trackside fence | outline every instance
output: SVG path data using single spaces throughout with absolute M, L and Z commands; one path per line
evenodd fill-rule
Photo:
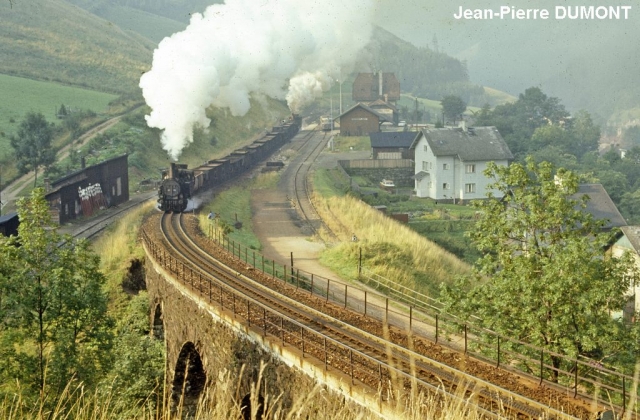
M 221 231 L 209 226 L 209 239 L 236 259 L 264 274 L 283 281 L 343 308 L 352 310 L 397 328 L 423 337 L 435 343 L 454 349 L 501 368 L 529 376 L 543 385 L 554 387 L 568 395 L 596 399 L 598 404 L 605 407 L 615 406 L 620 411 L 630 410 L 638 414 L 637 400 L 640 394 L 633 375 L 585 358 L 570 358 L 495 332 L 479 326 L 477 318 L 466 321 L 442 312 L 443 305 L 437 300 L 373 273 L 363 265 L 359 265 L 360 281 L 376 291 L 368 290 L 307 272 L 296 267 L 293 252 L 289 264 L 282 264 L 265 258 L 254 250 L 228 239 Z

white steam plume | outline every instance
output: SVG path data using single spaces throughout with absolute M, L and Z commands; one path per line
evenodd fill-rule
M 375 0 L 325 0 L 321 2 L 309 2 L 297 0 L 227 0 L 225 4 L 209 6 L 203 14 L 194 14 L 188 27 L 183 31 L 164 39 L 154 52 L 152 69 L 141 77 L 140 83 L 146 102 L 153 110 L 146 118 L 148 126 L 163 129 L 162 139 L 163 147 L 175 160 L 179 157 L 184 147 L 193 141 L 193 126 L 208 127 L 210 121 L 204 112 L 208 106 L 228 107 L 234 116 L 242 116 L 249 110 L 251 94 L 258 92 L 279 99 L 286 99 L 293 112 L 329 88 L 339 73 L 348 74 L 352 69 L 359 51 L 368 43 L 371 32 Z

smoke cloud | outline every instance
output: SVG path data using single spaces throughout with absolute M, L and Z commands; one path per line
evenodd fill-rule
M 352 71 L 359 51 L 367 45 L 371 35 L 375 0 L 363 0 L 308 2 L 296 0 L 227 0 L 225 4 L 209 6 L 203 14 L 194 14 L 187 29 L 162 40 L 154 53 L 152 69 L 141 77 L 140 84 L 145 100 L 152 110 L 146 117 L 147 125 L 163 130 L 162 139 L 163 147 L 173 159 L 178 159 L 184 147 L 193 141 L 193 126 L 208 127 L 210 122 L 205 111 L 208 106 L 227 107 L 235 117 L 244 115 L 250 109 L 250 98 L 253 93 L 260 93 L 279 99 L 286 99 L 291 110 L 295 112 L 329 88 L 340 74 L 346 75 Z

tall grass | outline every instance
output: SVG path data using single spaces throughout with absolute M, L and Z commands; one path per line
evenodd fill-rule
M 362 251 L 363 264 L 376 273 L 406 286 L 431 293 L 437 293 L 439 283 L 449 283 L 458 275 L 470 272 L 470 266 L 401 223 L 394 220 L 352 196 L 334 196 L 326 199 L 315 195 L 314 200 L 323 219 L 340 239 L 339 245 L 326 250 L 322 255 L 322 261 L 338 272 L 349 277 L 355 277 L 357 273 L 357 264 Z M 352 242 L 351 238 L 355 234 L 359 242 Z
M 99 237 L 93 244 L 93 250 L 101 257 L 101 270 L 107 277 L 107 287 L 112 308 L 120 308 L 128 298 L 122 292 L 122 280 L 132 259 L 144 259 L 144 251 L 137 241 L 138 230 L 144 216 L 155 209 L 155 202 L 149 202 L 134 210 L 129 212 L 104 234 Z
M 39 403 L 31 404 L 25 403 L 20 392 L 9 398 L 0 401 L 0 418 L 7 420 L 69 420 L 106 420 L 118 419 L 167 420 L 189 418 L 195 420 L 216 420 L 243 419 L 245 410 L 250 419 L 291 420 L 313 419 L 318 420 L 376 420 L 387 418 L 413 420 L 438 418 L 443 420 L 464 419 L 476 420 L 482 417 L 473 404 L 475 396 L 467 397 L 461 394 L 467 390 L 462 385 L 456 397 L 441 398 L 435 395 L 426 395 L 414 389 L 409 395 L 392 395 L 384 408 L 385 417 L 318 384 L 308 392 L 300 392 L 289 402 L 285 403 L 279 394 L 273 394 L 264 380 L 263 373 L 266 365 L 261 364 L 256 381 L 249 384 L 249 389 L 244 389 L 241 379 L 245 371 L 243 367 L 238 378 L 229 371 L 224 369 L 203 391 L 197 406 L 188 405 L 181 397 L 176 404 L 168 394 L 168 389 L 164 389 L 162 401 L 158 401 L 157 410 L 149 409 L 147 404 L 122 406 L 117 389 L 110 389 L 105 392 L 89 391 L 81 385 L 69 385 L 58 398 L 52 409 L 44 409 Z

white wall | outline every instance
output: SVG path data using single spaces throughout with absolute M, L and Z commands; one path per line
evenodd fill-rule
M 495 181 L 486 177 L 483 172 L 487 167 L 487 161 L 463 162 L 455 156 L 436 157 L 429 146 L 425 152 L 424 147 L 429 145 L 421 132 L 415 151 L 415 174 L 425 170 L 430 175 L 415 183 L 417 197 L 426 197 L 438 200 L 447 199 L 466 200 L 486 198 L 489 184 Z M 466 173 L 466 167 L 469 163 L 475 165 L 475 173 Z M 466 184 L 475 184 L 475 192 L 466 192 Z M 500 166 L 507 166 L 509 161 L 504 160 L 495 162 Z M 447 182 L 449 189 L 444 190 L 443 186 Z M 444 169 L 446 164 L 449 169 Z M 494 194 L 499 193 L 494 190 Z

